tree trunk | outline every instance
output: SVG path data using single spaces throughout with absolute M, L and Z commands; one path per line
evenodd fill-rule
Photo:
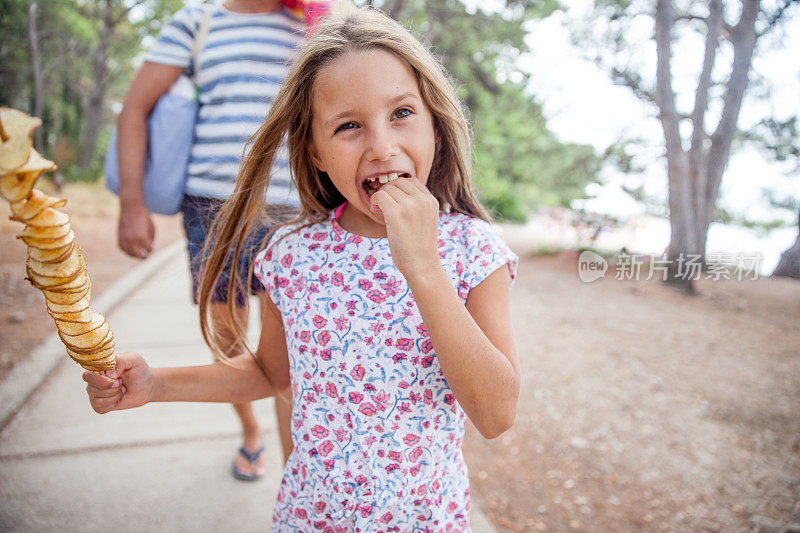
M 30 57 L 33 87 L 33 103 L 31 113 L 34 117 L 42 118 L 44 103 L 41 60 L 39 48 L 39 39 L 36 21 L 37 9 L 37 2 L 33 1 L 28 4 L 28 39 L 30 50 Z M 35 130 L 33 139 L 35 149 L 41 153 L 44 151 L 43 140 L 44 128 L 40 127 Z
M 727 83 L 722 114 L 716 129 L 712 135 L 707 135 L 704 124 L 709 102 L 709 90 L 712 85 L 712 73 L 724 24 L 722 1 L 709 0 L 709 14 L 705 21 L 707 29 L 702 69 L 696 86 L 694 108 L 691 114 L 692 133 L 685 149 L 680 130 L 681 118 L 676 108 L 671 71 L 672 33 L 675 17 L 672 0 L 657 0 L 655 14 L 655 35 L 657 54 L 656 89 L 655 98 L 664 135 L 668 169 L 671 236 L 668 255 L 668 273 L 666 281 L 688 292 L 694 292 L 693 279 L 697 279 L 704 265 L 708 231 L 714 217 L 721 179 L 728 162 L 757 37 L 755 29 L 755 21 L 760 8 L 759 0 L 743 0 L 740 20 L 730 31 L 729 39 L 733 47 L 733 58 L 730 76 Z
M 88 169 L 92 162 L 95 154 L 98 132 L 102 117 L 108 80 L 108 72 L 107 55 L 115 24 L 112 12 L 112 0 L 106 0 L 102 18 L 102 25 L 99 36 L 99 43 L 94 54 L 94 80 L 92 92 L 88 101 L 85 126 L 79 161 L 79 167 L 84 170 Z
M 780 260 L 771 276 L 790 277 L 800 279 L 800 213 L 798 216 L 798 236 L 792 246 L 782 253 Z

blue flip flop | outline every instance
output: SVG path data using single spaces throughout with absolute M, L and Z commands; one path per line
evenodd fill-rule
M 256 481 L 263 477 L 263 474 L 253 474 L 242 472 L 237 468 L 235 458 L 232 464 L 232 474 L 234 478 L 244 481 Z M 258 460 L 264 451 L 264 446 L 261 446 L 258 450 L 251 454 L 246 451 L 244 447 L 241 447 L 237 452 L 246 459 L 253 465 L 255 466 Z

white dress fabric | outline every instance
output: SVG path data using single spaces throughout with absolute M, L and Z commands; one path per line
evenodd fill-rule
M 469 531 L 469 482 L 461 448 L 464 432 L 465 415 L 447 384 L 409 286 L 392 261 L 388 240 L 365 238 L 343 230 L 332 213 L 325 222 L 279 229 L 256 259 L 255 273 L 282 314 L 289 357 L 293 399 L 292 432 L 295 448 L 286 465 L 273 519 L 273 531 L 379 532 L 384 531 Z M 508 265 L 513 281 L 518 260 L 489 223 L 463 215 L 440 213 L 438 240 L 441 262 L 461 300 L 466 302 L 470 290 L 497 269 Z

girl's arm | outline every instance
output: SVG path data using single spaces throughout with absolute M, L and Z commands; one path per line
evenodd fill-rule
M 168 367 L 151 369 L 140 355 L 135 353 L 117 354 L 117 368 L 105 373 L 85 372 L 82 377 L 87 383 L 87 392 L 92 406 L 96 412 L 100 413 L 137 407 L 150 402 L 183 401 L 243 403 L 271 396 L 288 386 L 288 363 L 282 321 L 273 303 L 266 297 L 260 299 L 263 303 L 261 339 L 256 354 L 270 376 L 268 380 L 255 360 L 248 354 L 241 354 L 231 359 L 233 365 L 220 362 L 202 366 L 184 367 Z
M 442 267 L 409 275 L 407 279 L 433 344 L 438 360 L 449 386 L 467 415 L 484 437 L 494 439 L 511 427 L 514 421 L 520 385 L 519 368 L 510 320 L 509 289 L 510 277 L 508 267 L 504 264 L 471 290 L 465 307 Z
M 481 433 L 488 438 L 495 438 L 511 427 L 515 417 L 520 384 L 519 369 L 511 324 L 509 302 L 509 269 L 505 266 L 499 268 L 471 290 L 465 307 L 459 298 L 439 260 L 437 243 L 438 203 L 419 179 L 397 179 L 384 186 L 372 196 L 373 210 L 383 214 L 393 259 L 410 286 L 448 384 L 467 415 Z

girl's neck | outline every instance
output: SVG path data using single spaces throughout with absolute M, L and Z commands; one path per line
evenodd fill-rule
M 228 0 L 223 3 L 223 7 L 227 10 L 234 13 L 248 14 L 269 13 L 281 10 L 282 4 L 280 0 Z
M 387 238 L 386 226 L 378 223 L 358 211 L 358 210 L 346 203 L 343 210 L 338 209 L 334 214 L 336 222 L 338 225 L 349 233 L 372 239 L 383 238 Z

